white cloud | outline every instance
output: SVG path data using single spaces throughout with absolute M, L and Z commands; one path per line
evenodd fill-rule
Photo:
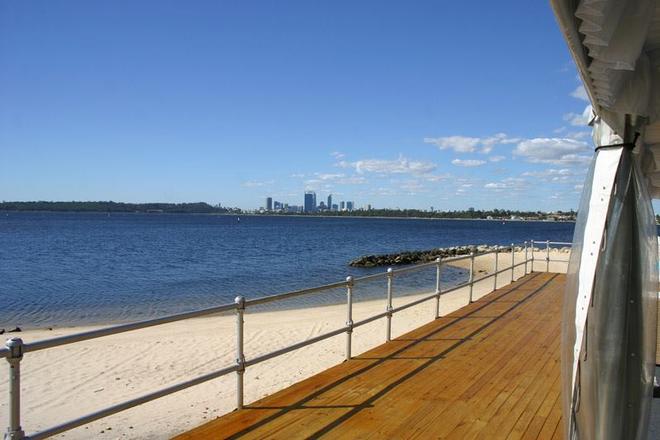
M 569 184 L 569 183 L 573 184 L 581 181 L 584 177 L 584 170 L 568 169 L 569 168 L 555 169 L 552 168 L 540 171 L 532 171 L 523 173 L 523 176 L 534 177 L 542 181 L 550 183 Z
M 242 186 L 250 188 L 262 187 L 267 186 L 274 184 L 273 180 L 264 181 L 260 181 L 250 180 L 252 181 L 247 181 L 242 183 Z
M 330 153 L 332 157 L 333 157 L 338 160 L 343 159 L 345 156 L 345 154 L 337 151 L 333 151 L 335 152 Z
M 567 138 L 534 138 L 525 140 L 517 144 L 513 152 L 514 155 L 523 157 L 532 163 L 546 163 L 560 165 L 585 165 L 589 163 L 591 159 L 591 150 L 587 143 Z
M 505 189 L 509 191 L 518 191 L 523 190 L 528 188 L 528 183 L 526 179 L 518 177 L 509 177 L 497 182 L 491 182 L 484 185 L 484 188 L 497 190 L 498 192 Z
M 417 180 L 408 180 L 399 184 L 398 187 L 409 193 L 407 194 L 413 195 L 418 192 L 422 192 L 427 191 L 423 184 Z
M 343 168 L 353 168 L 359 174 L 369 173 L 382 174 L 403 174 L 422 175 L 430 173 L 436 169 L 436 163 L 410 160 L 402 156 L 397 159 L 393 160 L 371 159 L 352 162 L 341 161 L 336 165 Z
M 340 174 L 320 173 L 315 173 L 316 176 L 321 180 L 332 180 L 332 181 L 345 177 L 345 175 L 344 174 Z
M 571 132 L 566 134 L 565 137 L 576 140 L 580 140 L 588 138 L 592 135 L 590 131 L 577 131 L 575 132 Z
M 586 90 L 583 85 L 579 85 L 577 88 L 570 93 L 570 96 L 574 97 L 574 98 L 589 102 L 589 98 L 587 93 Z
M 581 114 L 571 112 L 563 115 L 563 120 L 567 122 L 572 126 L 582 126 L 586 125 L 587 121 L 585 121 Z
M 428 175 L 423 176 L 427 181 L 432 182 L 438 182 L 446 180 L 452 176 L 449 174 L 442 174 L 438 175 L 432 174 L 430 174 Z
M 451 149 L 458 153 L 467 153 L 474 152 L 479 144 L 480 138 L 467 137 L 463 136 L 451 136 L 447 137 L 429 138 L 424 138 L 424 142 L 436 145 L 440 150 Z
M 591 119 L 592 107 L 589 105 L 585 107 L 581 115 L 573 112 L 567 113 L 563 115 L 563 120 L 569 123 L 570 125 L 583 127 L 588 125 Z
M 424 138 L 424 142 L 435 145 L 441 150 L 451 149 L 457 153 L 470 153 L 479 150 L 483 153 L 490 153 L 495 145 L 502 144 L 510 144 L 518 142 L 520 139 L 511 138 L 504 133 L 498 133 L 492 136 L 480 138 L 478 137 L 454 136 L 431 138 Z
M 350 184 L 363 184 L 367 183 L 367 179 L 361 176 L 347 176 L 349 177 L 345 177 L 338 180 L 336 183 L 349 185 Z
M 456 166 L 467 167 L 476 167 L 484 165 L 487 162 L 483 160 L 469 160 L 454 159 L 451 163 Z
M 327 187 L 330 188 L 329 184 L 333 183 L 337 184 L 350 185 L 359 185 L 367 183 L 367 179 L 362 176 L 347 176 L 342 173 L 314 173 L 314 178 L 305 181 L 305 185 L 316 186 L 322 183 Z
M 541 177 L 558 176 L 572 176 L 578 174 L 573 171 L 564 167 L 563 169 L 548 169 L 541 171 L 537 171 L 527 172 L 523 173 L 523 176 Z
M 487 183 L 487 184 L 483 186 L 488 189 L 502 189 L 506 188 L 506 185 L 504 183 L 498 182 L 497 183 L 493 182 L 491 183 Z
M 504 160 L 507 158 L 504 156 L 491 156 L 490 158 L 489 156 L 489 161 L 494 162 L 499 162 Z

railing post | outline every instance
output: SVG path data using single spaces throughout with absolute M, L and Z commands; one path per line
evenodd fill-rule
M 346 351 L 345 355 L 347 361 L 351 359 L 351 348 L 353 327 L 352 312 L 352 305 L 353 283 L 353 277 L 349 275 L 346 279 L 347 287 L 347 319 L 346 324 L 347 328 L 346 337 Z
M 511 283 L 515 282 L 514 281 L 515 260 L 515 250 L 514 243 L 511 243 Z
M 10 352 L 8 357 L 6 358 L 9 364 L 9 425 L 4 436 L 4 440 L 19 440 L 24 438 L 25 436 L 20 423 L 20 365 L 23 355 L 23 341 L 19 338 L 12 338 L 6 341 L 6 346 Z
M 524 243 L 524 258 L 525 262 L 524 269 L 524 274 L 527 275 L 528 273 L 528 244 L 526 240 Z
M 534 272 L 534 258 L 535 260 L 534 254 L 535 248 L 534 250 L 535 245 L 534 240 L 531 240 L 531 260 L 530 273 Z
M 244 322 L 245 300 L 244 296 L 238 296 L 235 298 L 236 310 L 236 349 L 237 377 L 237 409 L 242 409 L 244 405 L 244 377 L 245 367 L 244 344 Z
M 437 257 L 435 261 L 436 261 L 436 290 L 435 295 L 436 293 L 435 310 L 435 319 L 438 319 L 440 316 L 440 307 L 441 285 L 441 280 L 442 262 L 441 257 Z
M 494 269 L 494 291 L 497 290 L 497 281 L 498 263 L 499 249 L 499 245 L 495 247 Z
M 548 239 L 546 242 L 546 272 L 549 272 L 550 256 L 550 242 Z
M 474 249 L 471 249 L 470 256 L 470 263 L 469 284 L 469 303 L 473 303 L 473 295 L 474 273 L 474 268 L 475 254 Z
M 388 267 L 387 272 L 387 304 L 386 311 L 387 315 L 386 336 L 386 340 L 387 342 L 391 341 L 391 333 L 392 309 L 393 311 L 392 302 L 392 295 L 393 273 L 393 269 Z M 349 321 L 351 317 L 349 314 Z

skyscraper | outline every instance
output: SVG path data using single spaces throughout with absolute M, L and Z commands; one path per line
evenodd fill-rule
M 342 201 L 340 203 L 340 210 L 343 211 L 345 210 L 345 203 L 346 202 Z
M 346 210 L 349 211 L 353 211 L 354 207 L 354 205 L 352 201 L 347 201 L 346 204 Z
M 316 211 L 316 195 L 314 191 L 306 191 L 304 195 L 304 212 L 312 212 Z
M 330 210 L 331 210 L 332 206 L 332 194 L 329 194 L 327 198 L 327 209 Z
M 266 200 L 266 211 L 272 211 L 273 209 L 273 201 L 272 197 L 267 197 Z

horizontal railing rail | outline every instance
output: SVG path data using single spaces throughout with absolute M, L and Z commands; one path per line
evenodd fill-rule
M 399 268 L 355 278 L 349 276 L 344 281 L 247 300 L 239 295 L 233 303 L 136 322 L 111 326 L 79 333 L 27 343 L 16 337 L 8 340 L 5 347 L 0 349 L 0 358 L 5 358 L 9 364 L 9 426 L 5 434 L 5 440 L 43 439 L 174 393 L 235 372 L 237 379 L 236 405 L 239 410 L 243 407 L 244 386 L 243 379 L 246 368 L 313 344 L 346 333 L 345 359 L 352 359 L 352 334 L 354 329 L 383 318 L 387 318 L 386 341 L 391 341 L 391 321 L 394 314 L 428 301 L 435 300 L 435 318 L 440 317 L 440 300 L 443 295 L 469 287 L 469 302 L 473 302 L 473 289 L 475 284 L 493 278 L 493 290 L 498 287 L 498 277 L 510 271 L 510 282 L 514 282 L 516 269 L 524 265 L 524 275 L 534 271 L 534 251 L 539 243 L 546 246 L 546 272 L 549 269 L 551 245 L 571 246 L 571 243 L 546 241 L 542 242 L 532 240 L 516 247 L 513 243 L 509 246 L 497 246 L 493 249 L 477 253 L 473 246 L 470 253 Z M 20 409 L 20 363 L 25 354 L 75 343 L 198 317 L 207 316 L 230 311 L 236 313 L 236 364 L 197 377 L 111 406 L 26 436 L 21 426 Z M 334 289 L 346 289 L 347 320 L 344 326 L 276 350 L 246 360 L 244 352 L 244 315 L 246 308 L 301 296 L 325 292 Z M 436 284 L 433 292 L 396 307 L 392 306 L 394 280 L 397 276 L 428 268 L 436 268 Z M 356 285 L 379 279 L 386 279 L 387 304 L 384 311 L 355 322 L 352 317 L 353 291 Z M 470 260 L 468 280 L 444 290 L 441 285 L 442 266 L 465 260 Z M 495 253 L 493 271 L 475 280 L 475 259 Z M 510 252 L 510 264 L 498 268 L 501 252 Z M 516 251 L 525 253 L 523 261 L 516 262 Z

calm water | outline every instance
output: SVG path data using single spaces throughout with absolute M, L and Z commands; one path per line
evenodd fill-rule
M 570 223 L 421 220 L 338 218 L 244 217 L 201 215 L 19 213 L 0 213 L 0 328 L 18 325 L 26 327 L 123 321 L 138 319 L 224 303 L 241 293 L 249 298 L 338 281 L 350 274 L 358 276 L 385 269 L 349 269 L 348 262 L 359 255 L 469 244 L 507 244 L 532 239 L 571 241 L 574 225 Z M 398 294 L 434 288 L 434 271 L 396 280 Z M 344 293 L 335 291 L 289 302 L 282 307 L 341 301 Z M 384 295 L 381 281 L 356 288 L 356 296 L 361 299 Z M 442 276 L 445 284 L 455 284 L 465 278 L 465 271 L 447 268 Z

